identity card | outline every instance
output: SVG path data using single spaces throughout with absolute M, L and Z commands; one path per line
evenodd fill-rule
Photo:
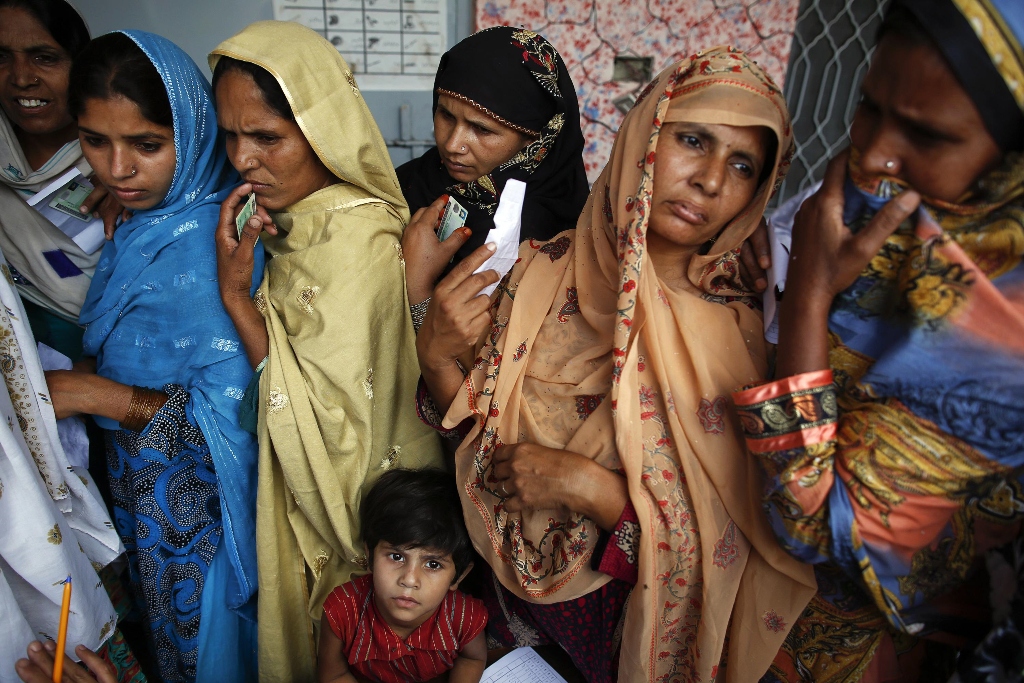
M 443 242 L 456 230 L 464 226 L 468 215 L 467 210 L 460 205 L 452 196 L 449 196 L 448 202 L 442 212 L 437 233 L 439 241 Z
M 236 218 L 236 225 L 239 241 L 242 236 L 243 229 L 247 222 L 255 212 L 256 203 L 256 198 L 254 193 L 250 193 L 247 201 Z

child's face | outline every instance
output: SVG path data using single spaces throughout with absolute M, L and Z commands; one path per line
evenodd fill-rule
M 456 569 L 451 555 L 429 548 L 396 547 L 381 540 L 374 549 L 372 571 L 376 606 L 393 630 L 403 638 L 428 619 L 438 608 L 448 591 L 456 589 L 461 578 L 456 576 Z

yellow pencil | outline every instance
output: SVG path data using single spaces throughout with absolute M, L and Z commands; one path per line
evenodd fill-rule
M 70 607 L 72 586 L 72 581 L 69 574 L 64 584 L 61 612 L 53 672 L 53 683 L 60 683 L 62 677 L 64 652 L 66 645 L 67 631 Z

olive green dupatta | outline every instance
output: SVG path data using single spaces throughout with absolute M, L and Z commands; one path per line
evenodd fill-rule
M 271 258 L 255 301 L 266 318 L 270 342 L 269 358 L 260 381 L 259 435 L 260 449 L 257 530 L 259 570 L 260 680 L 298 682 L 316 680 L 314 624 L 318 623 L 327 594 L 367 568 L 357 517 L 363 492 L 390 467 L 442 466 L 439 439 L 415 415 L 415 394 L 419 371 L 406 293 L 400 238 L 409 215 L 384 143 L 346 63 L 325 39 L 296 23 L 257 22 L 217 47 L 210 59 L 213 67 L 220 55 L 258 64 L 276 77 L 289 101 L 297 122 L 321 160 L 341 180 L 274 215 L 281 234 L 263 239 Z

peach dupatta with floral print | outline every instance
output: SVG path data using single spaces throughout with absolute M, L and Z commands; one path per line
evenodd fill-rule
M 812 572 L 779 548 L 761 511 L 761 474 L 747 453 L 729 399 L 730 391 L 764 377 L 766 366 L 760 315 L 752 309 L 737 275 L 738 248 L 755 228 L 784 168 L 792 142 L 787 111 L 780 91 L 756 64 L 730 48 L 716 48 L 671 66 L 650 85 L 620 128 L 610 162 L 593 189 L 577 227 L 544 244 L 525 243 L 520 261 L 494 295 L 491 330 L 484 336 L 476 362 L 444 421 L 449 427 L 473 415 L 477 423 L 457 452 L 456 463 L 467 523 L 475 545 L 507 590 L 536 603 L 563 602 L 592 592 L 611 578 L 590 568 L 599 530 L 592 519 L 555 509 L 510 514 L 493 477 L 493 451 L 500 444 L 529 442 L 580 453 L 624 474 L 640 521 L 639 537 L 612 539 L 639 556 L 639 580 L 628 602 L 620 658 L 619 680 L 756 680 L 766 670 L 815 588 Z M 659 131 L 665 119 L 770 128 L 779 142 L 772 171 L 750 204 L 724 228 L 708 255 L 693 257 L 688 276 L 703 295 L 672 291 L 661 283 L 645 247 Z

